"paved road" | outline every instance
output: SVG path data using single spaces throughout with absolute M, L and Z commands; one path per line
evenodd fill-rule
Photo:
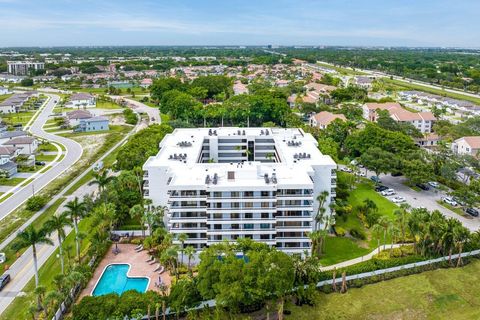
M 32 257 L 32 251 L 30 247 L 23 255 L 13 263 L 8 272 L 12 275 L 12 280 L 0 293 L 0 314 L 8 307 L 15 297 L 22 294 L 22 290 L 26 285 L 34 276 Z M 23 225 L 18 229 L 22 230 L 38 218 L 45 210 L 56 202 L 60 198 L 74 185 L 88 173 L 96 165 L 93 164 L 66 187 L 58 194 L 52 198 L 48 204 L 40 211 L 33 216 Z M 41 245 L 37 247 L 38 265 L 39 270 L 50 256 L 54 253 L 58 246 L 56 233 L 53 233 L 50 237 L 54 243 L 54 246 Z M 141 122 L 136 125 L 134 129 L 119 142 L 102 156 L 98 161 L 101 161 L 117 148 L 125 143 L 130 136 L 148 124 Z M 95 186 L 85 186 L 78 189 L 70 196 L 65 200 L 68 201 L 75 197 L 81 198 L 85 195 L 94 192 L 96 188 Z M 0 251 L 15 239 L 17 233 L 13 233 L 0 244 Z M 73 230 L 70 228 L 66 229 L 66 236 Z M 63 210 L 64 203 L 60 206 L 59 211 Z
M 44 173 L 40 175 L 32 182 L 26 186 L 19 189 L 11 196 L 0 204 L 0 220 L 1 220 L 26 201 L 31 196 L 42 189 L 66 170 L 71 167 L 74 163 L 78 161 L 82 154 L 83 150 L 80 144 L 73 140 L 45 132 L 42 127 L 49 118 L 56 104 L 56 101 L 59 101 L 59 96 L 52 94 L 47 94 L 50 98 L 46 105 L 28 130 L 34 135 L 44 139 L 59 143 L 64 145 L 66 149 L 65 156 L 61 161 L 51 164 L 52 167 Z

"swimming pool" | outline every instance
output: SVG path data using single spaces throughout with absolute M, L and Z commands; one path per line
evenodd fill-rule
M 120 295 L 124 292 L 128 290 L 135 290 L 141 292 L 145 292 L 148 286 L 149 282 L 149 278 L 145 277 L 128 277 L 127 274 L 130 268 L 130 264 L 110 264 L 105 268 L 92 293 L 92 296 L 97 296 L 104 295 L 112 293 L 116 293 Z

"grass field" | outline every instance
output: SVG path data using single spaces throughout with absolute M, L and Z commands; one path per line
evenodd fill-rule
M 11 178 L 7 179 L 5 178 L 1 178 L 0 181 L 0 185 L 5 186 L 15 186 L 24 181 L 25 180 L 27 179 L 23 178 Z
M 431 319 L 480 319 L 480 287 L 478 281 L 480 270 L 480 261 L 476 260 L 465 267 L 456 269 L 442 269 L 399 278 L 365 286 L 357 289 L 349 289 L 346 294 L 320 294 L 316 301 L 316 307 L 304 306 L 300 307 L 289 304 L 285 308 L 293 313 L 285 319 Z
M 128 126 L 116 125 L 110 125 L 109 128 L 111 128 L 107 131 L 96 131 L 92 132 L 64 133 L 58 134 L 61 136 L 69 138 L 76 137 L 91 135 L 103 134 L 108 133 L 118 133 L 125 134 L 129 132 L 127 131 L 130 131 L 132 127 Z
M 3 102 L 4 101 L 13 95 L 14 94 L 6 94 L 4 95 L 0 95 L 0 102 Z
M 37 162 L 38 161 L 53 161 L 56 157 L 56 155 L 44 155 L 40 154 L 35 156 Z
M 320 260 L 321 264 L 325 266 L 356 258 L 364 255 L 370 252 L 374 249 L 378 247 L 378 239 L 375 235 L 371 234 L 370 230 L 366 228 L 354 212 L 347 216 L 345 220 L 341 217 L 336 218 L 336 227 L 340 227 L 346 230 L 356 229 L 364 232 L 367 237 L 366 241 L 347 237 L 327 237 L 324 250 L 324 254 Z M 368 182 L 362 182 L 351 192 L 348 201 L 352 208 L 363 205 L 364 200 L 369 199 L 375 202 L 381 215 L 394 219 L 393 211 L 399 207 L 394 204 L 374 191 L 372 183 Z
M 34 116 L 35 112 L 34 111 L 30 111 L 28 112 L 21 112 L 13 114 L 2 114 L 2 119 L 6 124 L 11 125 L 16 124 L 20 124 L 24 125 Z
M 342 74 L 353 75 L 365 75 L 365 73 L 358 71 L 353 71 L 353 70 L 341 67 L 334 66 L 330 64 L 326 63 L 317 62 L 316 64 L 336 71 Z
M 95 107 L 102 109 L 121 109 L 123 108 L 119 105 L 113 102 L 105 101 L 97 101 L 97 106 Z

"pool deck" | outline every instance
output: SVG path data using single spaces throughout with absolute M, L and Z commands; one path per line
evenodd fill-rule
M 158 263 L 151 265 L 147 262 L 149 255 L 147 251 L 135 252 L 136 245 L 130 244 L 118 244 L 118 248 L 120 249 L 120 253 L 116 255 L 112 252 L 114 245 L 111 247 L 94 272 L 92 278 L 88 283 L 85 289 L 81 293 L 79 299 L 84 298 L 83 297 L 91 294 L 98 280 L 101 276 L 106 266 L 110 264 L 130 264 L 130 268 L 127 275 L 131 277 L 149 277 L 150 279 L 148 290 L 156 291 L 159 292 L 159 289 L 155 287 L 155 283 L 158 283 L 160 275 L 163 283 L 170 287 L 171 283 L 171 278 L 168 272 L 166 271 L 161 275 L 156 272 L 152 272 L 157 268 Z

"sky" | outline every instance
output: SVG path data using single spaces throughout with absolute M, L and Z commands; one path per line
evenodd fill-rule
M 328 45 L 353 46 L 411 46 L 442 47 L 480 47 L 480 0 L 280 0 L 96 0 L 0 0 L 0 47 L 19 46 L 60 46 L 163 45 Z

